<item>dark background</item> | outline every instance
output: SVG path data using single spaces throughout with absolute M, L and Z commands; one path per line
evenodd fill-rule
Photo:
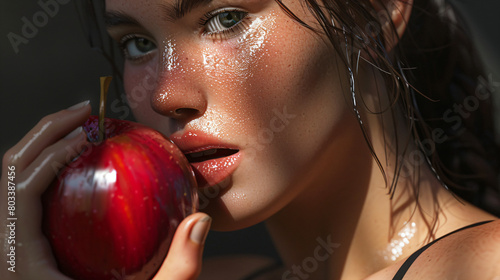
M 93 108 L 93 114 L 97 114 L 99 87 L 98 76 L 111 74 L 111 67 L 100 54 L 91 50 L 83 33 L 74 3 L 61 4 L 57 13 L 52 17 L 48 17 L 47 24 L 37 30 L 36 35 L 26 44 L 19 45 L 19 51 L 16 55 L 7 36 L 11 32 L 21 35 L 21 29 L 24 24 L 22 20 L 23 16 L 32 21 L 34 14 L 42 10 L 37 1 L 14 1 L 2 0 L 0 6 L 0 155 L 4 154 L 7 149 L 12 146 L 44 116 L 90 98 Z M 454 2 L 468 20 L 474 39 L 478 42 L 479 48 L 494 80 L 500 82 L 500 15 L 500 0 L 455 0 Z M 210 233 L 207 244 L 207 255 L 243 251 L 247 253 L 255 253 L 266 252 L 273 255 L 272 251 L 266 250 L 273 246 L 263 233 L 261 224 L 257 227 L 236 233 Z M 109 117 L 123 117 L 123 110 L 119 115 L 110 112 Z M 255 242 L 262 245 L 255 247 Z

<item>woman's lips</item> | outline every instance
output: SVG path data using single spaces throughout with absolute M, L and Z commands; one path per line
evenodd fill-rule
M 186 153 L 185 155 L 187 158 L 189 162 L 193 163 L 197 162 L 201 162 L 209 160 L 216 158 L 226 157 L 236 153 L 239 151 L 235 149 L 217 148 L 212 148 L 210 149 L 206 149 L 196 152 Z
M 195 172 L 199 188 L 203 188 L 216 185 L 220 183 L 225 179 L 232 174 L 237 167 L 240 161 L 241 157 L 241 153 L 237 151 L 228 156 L 220 157 L 197 162 L 191 162 Z
M 190 131 L 180 135 L 175 133 L 169 137 L 179 147 L 193 167 L 195 173 L 199 188 L 203 188 L 219 184 L 231 175 L 237 167 L 241 159 L 241 154 L 238 148 L 233 145 L 223 143 L 218 139 L 210 135 L 200 132 Z

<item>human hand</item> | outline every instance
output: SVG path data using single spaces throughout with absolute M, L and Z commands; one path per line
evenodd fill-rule
M 2 226 L 2 260 L 3 266 L 0 272 L 1 279 L 53 279 L 58 280 L 69 279 L 58 271 L 56 263 L 47 240 L 42 233 L 42 206 L 40 197 L 57 175 L 58 169 L 79 153 L 87 144 L 86 136 L 82 128 L 78 126 L 83 124 L 90 114 L 91 109 L 88 100 L 56 113 L 46 116 L 14 146 L 5 153 L 2 163 L 2 176 L 0 180 L 1 199 L 0 204 L 0 218 L 2 222 L 12 227 Z M 14 208 L 8 209 L 8 201 L 15 202 Z M 8 220 L 9 217 L 18 220 Z
M 153 279 L 156 280 L 190 280 L 197 279 L 201 271 L 202 261 L 202 256 L 205 240 L 211 224 L 211 218 L 204 213 L 198 212 L 189 216 L 183 220 L 176 230 L 169 252 L 159 271 Z
M 45 117 L 20 141 L 5 154 L 2 163 L 2 174 L 0 189 L 4 198 L 0 203 L 0 219 L 7 224 L 13 223 L 15 227 L 3 227 L 2 250 L 2 258 L 7 265 L 0 272 L 1 279 L 53 279 L 57 280 L 69 278 L 61 273 L 58 269 L 49 244 L 42 232 L 42 207 L 40 197 L 56 176 L 59 168 L 76 156 L 88 143 L 82 129 L 77 125 L 81 125 L 89 118 L 90 110 L 89 102 L 83 102 L 67 109 Z M 183 220 L 175 234 L 169 253 L 155 279 L 196 279 L 201 269 L 201 259 L 204 241 L 210 226 L 210 219 L 206 214 L 196 213 Z M 11 200 L 15 202 L 15 208 L 11 216 L 8 210 L 8 204 Z M 11 248 L 14 248 L 14 266 L 9 265 Z M 6 220 L 9 218 L 17 218 L 17 220 Z M 9 267 L 16 272 L 9 271 Z

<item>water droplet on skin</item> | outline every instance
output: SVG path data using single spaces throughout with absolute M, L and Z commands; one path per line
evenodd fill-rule
M 405 246 L 409 244 L 411 239 L 414 235 L 416 231 L 416 224 L 413 222 L 410 224 L 405 221 L 404 226 L 398 234 L 397 233 L 398 238 L 391 240 L 387 247 L 385 251 L 380 251 L 382 255 L 390 257 L 391 260 L 396 261 L 399 257 L 403 255 L 403 250 Z
M 164 46 L 165 46 L 163 54 L 163 61 L 164 69 L 168 71 L 172 71 L 178 67 L 179 65 L 178 61 L 179 57 L 179 55 L 177 51 L 176 52 L 177 44 L 172 40 L 168 40 L 164 42 Z

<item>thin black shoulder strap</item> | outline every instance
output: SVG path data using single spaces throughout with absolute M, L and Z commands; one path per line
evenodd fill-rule
M 397 272 L 394 277 L 393 280 L 402 280 L 404 276 L 410 267 L 420 254 L 426 250 L 428 248 L 438 241 L 446 237 L 455 233 L 472 227 L 479 226 L 486 223 L 491 222 L 491 219 L 490 221 L 486 221 L 480 222 L 463 227 L 447 234 L 429 243 L 418 250 L 411 255 L 403 264 Z

